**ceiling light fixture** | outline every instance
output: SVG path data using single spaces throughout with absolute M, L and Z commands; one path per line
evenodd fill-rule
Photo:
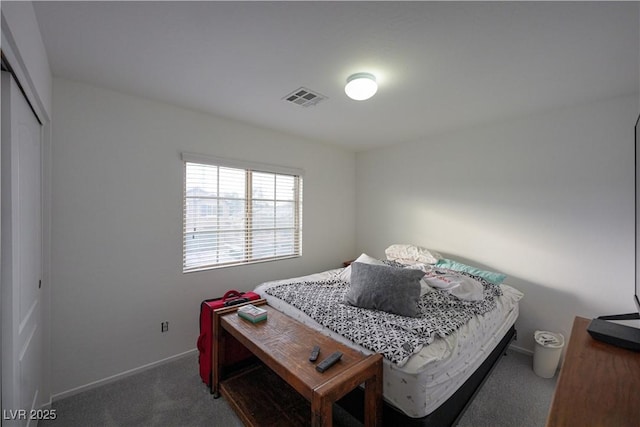
M 369 73 L 357 73 L 347 77 L 347 83 L 345 87 L 345 93 L 352 99 L 359 101 L 369 99 L 376 93 L 378 88 L 375 76 Z

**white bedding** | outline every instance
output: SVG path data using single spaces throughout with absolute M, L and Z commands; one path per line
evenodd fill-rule
M 503 295 L 497 299 L 497 308 L 481 316 L 474 317 L 465 325 L 445 339 L 437 337 L 433 342 L 411 357 L 405 365 L 400 368 L 386 359 L 383 360 L 383 390 L 385 400 L 404 412 L 408 416 L 418 418 L 428 415 L 450 397 L 471 375 L 480 365 L 499 342 L 518 317 L 518 302 L 523 294 L 510 286 L 501 284 Z M 302 277 L 263 283 L 254 290 L 269 302 L 271 306 L 307 325 L 343 343 L 359 350 L 366 354 L 371 352 L 322 326 L 301 311 L 279 299 L 263 292 L 269 287 L 286 283 L 328 280 L 342 270 L 337 269 Z

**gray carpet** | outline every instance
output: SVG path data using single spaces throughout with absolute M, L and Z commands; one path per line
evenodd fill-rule
M 557 374 L 554 378 L 546 379 L 536 376 L 532 368 L 532 357 L 527 355 L 509 350 L 493 371 L 463 415 L 457 427 L 544 427 L 556 384 Z
M 56 410 L 57 420 L 41 421 L 38 425 L 48 427 L 58 426 L 71 427 L 102 426 L 195 426 L 242 426 L 241 422 L 222 398 L 214 400 L 206 387 L 199 378 L 197 356 L 191 355 L 118 381 L 54 402 L 52 408 Z M 461 427 L 544 427 L 555 384 L 555 379 L 541 379 L 532 372 L 532 357 L 510 350 L 501 360 L 457 425 Z M 341 427 L 362 426 L 356 420 L 337 407 L 334 411 L 334 424 Z

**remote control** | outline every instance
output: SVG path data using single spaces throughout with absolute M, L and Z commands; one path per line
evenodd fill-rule
M 317 344 L 313 349 L 309 358 L 309 361 L 314 362 L 316 361 L 319 355 L 320 351 L 320 348 Z
M 316 366 L 316 370 L 322 373 L 339 361 L 342 356 L 342 352 L 336 351 L 322 361 Z

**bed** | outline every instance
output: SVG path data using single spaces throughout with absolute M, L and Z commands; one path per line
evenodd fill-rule
M 475 276 L 480 273 L 497 274 L 473 269 L 467 271 L 449 270 L 450 264 L 437 267 L 442 258 L 426 259 L 432 263 L 417 262 L 426 260 L 415 255 L 409 260 L 390 257 L 387 248 L 387 260 L 376 260 L 363 254 L 354 264 L 342 269 L 334 269 L 306 276 L 263 283 L 255 289 L 272 307 L 329 336 L 366 354 L 378 351 L 385 356 L 383 364 L 384 415 L 385 425 L 445 426 L 455 424 L 515 335 L 514 324 L 518 316 L 518 303 L 523 294 L 507 284 L 489 282 L 486 277 Z M 440 274 L 449 273 L 482 284 L 483 300 L 463 301 L 449 291 L 432 286 L 424 293 L 425 281 L 421 280 L 419 309 L 423 311 L 425 304 L 436 305 L 442 303 L 447 306 L 463 304 L 463 313 L 446 314 L 454 320 L 443 321 L 431 331 L 420 322 L 427 317 L 445 318 L 440 307 L 434 312 L 422 311 L 414 318 L 378 310 L 356 307 L 344 301 L 346 293 L 356 286 L 355 281 L 347 282 L 352 267 L 362 271 L 363 259 L 378 265 L 383 264 L 395 270 L 438 269 Z M 357 391 L 341 400 L 340 404 L 359 419 L 362 415 L 361 399 Z M 383 342 L 378 342 L 374 328 L 382 327 Z M 493 299 L 489 304 L 485 300 L 490 293 Z M 372 318 L 373 314 L 381 315 L 382 319 Z M 366 266 L 371 272 L 375 265 Z M 415 339 L 417 329 L 420 338 Z

